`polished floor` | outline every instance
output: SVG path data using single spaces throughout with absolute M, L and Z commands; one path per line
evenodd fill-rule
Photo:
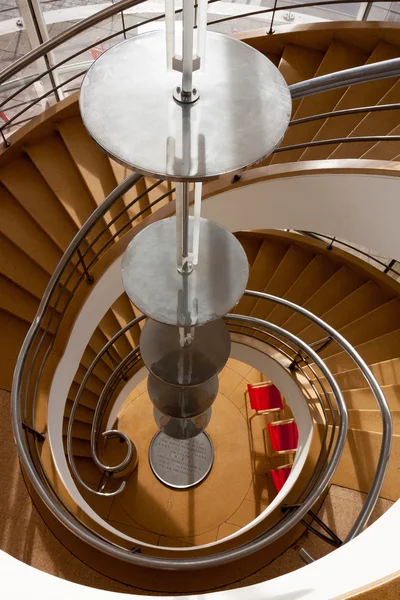
M 252 413 L 245 401 L 245 392 L 248 383 L 262 381 L 262 375 L 250 367 L 231 358 L 220 376 L 219 393 L 213 405 L 211 422 L 206 429 L 214 445 L 214 463 L 210 473 L 204 481 L 189 490 L 174 490 L 161 483 L 152 472 L 148 459 L 148 449 L 153 436 L 158 430 L 153 417 L 153 408 L 146 389 L 147 378 L 132 393 L 121 410 L 117 428 L 127 434 L 137 447 L 139 457 L 138 466 L 128 478 L 126 488 L 113 502 L 107 520 L 115 527 L 138 540 L 156 545 L 173 547 L 208 544 L 234 533 L 258 516 L 265 508 L 275 494 L 267 474 L 268 463 L 263 433 L 268 418 L 259 415 L 249 422 Z

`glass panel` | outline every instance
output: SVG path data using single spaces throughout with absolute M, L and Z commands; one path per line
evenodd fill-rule
M 283 10 L 278 10 L 275 15 L 274 26 L 295 25 L 324 20 L 333 21 L 356 20 L 361 2 L 345 3 L 323 7 L 311 6 L 316 0 L 278 0 L 277 8 L 288 7 Z M 268 13 L 240 18 L 240 14 L 262 10 L 263 7 L 271 10 L 274 6 L 274 0 L 225 0 L 224 5 L 209 5 L 209 21 L 214 21 L 229 15 L 234 18 L 228 22 L 211 25 L 211 30 L 228 34 L 260 28 L 269 27 L 272 13 Z M 297 9 L 292 7 L 297 4 L 302 4 L 306 1 L 310 6 Z M 229 1 L 232 6 L 228 6 Z
M 374 3 L 372 7 L 368 16 L 368 21 L 389 21 L 400 22 L 400 2 L 386 2 L 382 3 Z

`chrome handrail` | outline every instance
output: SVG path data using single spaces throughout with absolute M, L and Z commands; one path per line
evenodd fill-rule
M 96 356 L 92 362 L 83 378 L 75 397 L 69 418 L 67 433 L 67 453 L 70 466 L 75 477 L 85 489 L 97 495 L 104 496 L 114 496 L 118 494 L 125 488 L 126 483 L 124 480 L 118 489 L 112 492 L 99 492 L 93 489 L 85 483 L 79 475 L 75 462 L 72 446 L 73 429 L 74 421 L 79 404 L 81 396 L 93 371 L 102 358 L 119 338 L 127 331 L 143 320 L 145 317 L 143 315 L 134 319 L 119 331 L 110 339 Z M 109 466 L 103 464 L 100 459 L 97 452 L 97 432 L 98 422 L 100 418 L 100 408 L 103 404 L 101 395 L 96 407 L 92 426 L 91 445 L 91 452 L 92 458 L 97 467 L 108 474 L 117 473 L 123 471 L 129 464 L 133 456 L 133 447 L 131 442 L 127 436 L 121 432 L 114 430 L 108 430 L 101 433 L 105 438 L 114 437 L 120 437 L 127 445 L 127 453 L 125 458 L 119 465 Z M 137 352 L 139 347 L 133 351 Z
M 333 453 L 333 458 L 324 475 L 313 488 L 307 500 L 299 509 L 287 516 L 283 524 L 269 533 L 268 538 L 262 536 L 239 549 L 211 557 L 179 560 L 148 557 L 141 555 L 130 555 L 122 548 L 105 542 L 103 538 L 89 532 L 61 509 L 51 492 L 44 484 L 37 471 L 29 450 L 25 443 L 25 433 L 22 428 L 21 409 L 20 401 L 23 397 L 23 377 L 28 355 L 38 333 L 50 300 L 71 260 L 77 248 L 85 241 L 86 235 L 97 221 L 105 214 L 112 204 L 128 191 L 142 177 L 133 174 L 115 189 L 90 217 L 68 248 L 51 279 L 39 307 L 39 311 L 27 335 L 17 361 L 12 391 L 12 417 L 14 433 L 22 464 L 40 498 L 50 510 L 68 529 L 103 552 L 120 558 L 128 562 L 167 569 L 174 568 L 183 569 L 200 568 L 222 564 L 241 556 L 246 556 L 276 540 L 285 531 L 300 520 L 317 499 L 332 475 L 337 461 L 341 453 L 345 437 L 343 426 L 343 420 Z M 295 344 L 307 351 L 336 393 L 336 397 L 341 402 L 341 394 L 335 380 L 317 354 L 297 337 L 287 332 L 283 334 Z M 368 511 L 376 497 L 376 491 L 383 480 L 386 467 L 381 453 L 378 472 L 374 480 L 374 487 L 367 499 L 362 518 L 363 525 L 369 515 Z M 370 384 L 377 398 L 385 403 L 384 398 L 375 380 L 363 361 L 360 367 Z M 255 292 L 246 293 L 271 300 L 293 308 L 295 306 L 282 299 Z M 325 324 L 326 331 L 337 341 L 346 343 L 340 335 Z M 320 324 L 324 322 L 298 306 L 296 310 Z M 244 322 L 262 326 L 264 322 L 247 316 Z M 383 434 L 383 443 L 387 444 L 388 427 L 386 422 Z M 278 334 L 283 332 L 277 325 L 269 324 L 270 328 Z M 353 349 L 353 357 L 356 363 L 361 360 Z M 238 320 L 238 315 L 227 315 L 229 319 Z M 341 414 L 346 414 L 344 406 Z M 356 534 L 360 525 L 358 521 L 357 528 Z
M 382 79 L 400 76 L 400 58 L 396 58 L 369 64 L 331 73 L 293 84 L 290 87 L 292 98 L 293 100 L 302 98 L 324 92 L 342 88 L 352 85 L 359 84 Z
M 400 277 L 400 272 L 396 271 L 390 264 L 396 262 L 395 259 L 390 259 L 388 264 L 378 259 L 378 258 L 346 241 L 340 239 L 335 236 L 330 236 L 311 231 L 299 230 L 294 230 L 295 232 L 308 237 L 321 241 L 327 240 L 330 242 L 328 248 L 329 250 L 334 247 L 335 243 L 350 249 L 368 258 L 373 261 L 377 264 L 384 268 L 383 273 L 392 273 L 396 276 Z
M 357 365 L 372 390 L 380 411 L 383 425 L 381 448 L 376 471 L 372 485 L 359 517 L 347 537 L 346 542 L 350 540 L 360 533 L 366 524 L 378 499 L 380 491 L 382 487 L 388 464 L 392 442 L 393 427 L 391 413 L 385 397 L 376 379 L 361 356 L 347 340 L 332 327 L 326 323 L 321 319 L 306 309 L 295 304 L 283 298 L 279 298 L 260 292 L 246 291 L 245 294 L 259 299 L 263 299 L 274 302 L 291 309 L 305 317 L 321 327 L 325 332 L 331 336 L 334 341 L 346 351 Z
M 318 77 L 290 86 L 293 99 L 301 98 L 324 91 L 358 83 L 389 77 L 394 77 L 400 74 L 399 59 L 384 61 Z M 127 9 L 145 2 L 145 0 L 119 0 L 121 1 L 102 10 L 87 18 L 80 21 L 53 38 L 45 42 L 22 57 L 0 72 L 0 84 L 19 71 L 80 33 L 106 19 Z M 305 7 L 352 3 L 357 0 L 330 0 L 318 2 L 297 4 L 290 6 L 277 7 L 231 16 L 209 22 L 209 25 L 253 15 L 272 13 L 272 21 L 276 12 Z M 0 133 L 3 137 L 4 143 L 7 147 L 10 143 L 4 136 L 4 131 L 16 122 L 21 123 L 17 119 L 39 102 L 82 75 L 86 71 L 82 71 L 63 82 L 57 85 L 53 85 L 49 90 L 34 100 L 0 127 Z M 0 103 L 0 108 L 35 82 L 48 75 L 64 64 L 90 49 L 93 45 L 89 45 L 65 58 L 31 79 L 21 88 Z M 120 35 L 148 23 L 162 19 L 165 15 L 163 13 L 127 28 L 123 25 L 122 29 L 101 39 L 98 43 L 103 43 Z M 208 0 L 209 5 L 219 0 Z M 180 13 L 182 9 L 177 9 L 176 14 Z M 369 141 L 360 137 L 360 141 Z M 376 0 L 380 2 L 385 0 Z
M 329 408 L 332 430 L 325 458 L 323 452 L 328 434 L 326 427 L 321 442 L 321 451 L 315 467 L 315 471 L 324 468 L 332 447 L 335 433 L 336 419 L 331 400 L 327 391 L 316 371 L 306 358 L 302 356 L 298 348 L 294 348 L 285 341 L 275 336 L 269 332 L 267 339 L 260 339 L 289 361 L 289 371 L 293 360 L 299 357 L 301 360 L 295 365 L 299 372 L 305 377 L 320 405 L 324 418 L 325 423 L 329 422 L 325 406 L 320 394 L 311 378 L 299 362 L 303 362 L 313 375 L 321 388 Z M 139 345 L 120 361 L 104 386 L 97 403 L 92 424 L 91 443 L 91 455 L 96 465 L 103 474 L 110 474 L 119 472 L 125 469 L 130 461 L 128 455 L 120 465 L 112 466 L 105 466 L 99 459 L 97 453 L 97 445 L 100 433 L 99 425 L 107 406 L 109 406 L 114 393 L 121 381 L 126 379 L 127 372 L 140 361 Z M 75 417 L 82 393 L 88 381 L 96 366 L 104 355 L 119 338 L 146 317 L 143 315 L 134 319 L 113 336 L 98 353 L 85 374 L 75 398 L 73 406 L 69 416 L 69 421 L 67 439 L 67 452 L 71 468 L 76 478 L 87 490 L 99 495 L 116 495 L 124 489 L 123 485 L 113 493 L 100 492 L 89 487 L 80 477 L 75 466 L 72 449 L 72 431 Z M 265 335 L 266 332 L 246 325 L 240 327 Z M 107 437 L 111 432 L 114 438 L 119 436 L 119 431 L 104 431 L 102 435 Z M 310 346 L 325 345 L 328 337 L 308 345 Z M 312 476 L 310 479 L 302 494 L 307 492 L 308 485 L 312 484 Z M 271 343 L 271 339 L 275 340 L 278 344 Z M 281 349 L 282 344 L 286 350 Z M 127 441 L 125 436 L 122 441 Z
M 329 370 L 311 347 L 277 325 L 264 321 L 259 320 L 258 325 L 264 327 L 269 338 L 274 337 L 279 344 L 283 344 L 296 355 L 300 352 L 298 348 L 307 353 L 321 370 L 328 381 L 334 397 L 336 399 L 339 416 L 340 429 L 335 448 L 331 461 L 336 465 L 339 460 L 339 456 L 343 450 L 347 429 L 347 412 L 342 394 Z M 324 441 L 321 445 L 321 452 L 315 467 L 296 503 L 302 498 L 302 506 L 297 521 L 301 520 L 305 507 L 311 508 L 316 499 L 311 486 L 314 478 L 314 488 L 320 480 L 322 486 L 327 487 L 326 473 L 333 474 L 332 465 L 326 463 L 330 450 L 333 446 L 335 431 L 332 427 L 332 442 L 329 446 L 326 457 L 323 456 Z M 96 408 L 100 413 L 110 398 L 109 392 L 114 380 L 121 380 L 120 373 L 140 348 L 136 347 L 122 360 L 105 385 Z M 280 523 L 287 528 L 287 515 L 285 515 L 259 538 L 265 546 L 268 542 L 268 535 L 272 536 Z M 247 322 L 249 318 L 245 316 L 227 314 L 226 319 L 239 321 L 243 327 L 248 327 L 242 324 Z M 276 346 L 271 346 L 283 354 L 290 361 L 294 358 Z M 132 325 L 133 321 L 114 336 L 115 340 L 123 332 L 127 331 Z M 79 482 L 87 489 L 99 495 L 103 495 L 101 491 L 97 492 L 87 487 L 81 479 L 77 477 Z M 311 367 L 327 398 L 329 398 L 319 377 Z M 299 367 L 299 371 L 305 375 L 309 383 L 314 385 L 303 368 Z M 333 420 L 336 420 L 330 400 L 328 400 Z M 251 542 L 246 553 L 253 553 Z M 323 408 L 323 404 L 318 392 L 315 393 Z M 275 332 L 280 337 L 276 337 L 271 334 L 271 330 Z M 98 355 L 98 360 L 103 353 L 104 348 Z M 67 444 L 69 448 L 72 441 L 72 437 Z M 287 529 L 284 529 L 279 535 L 283 535 Z M 300 507 L 295 506 L 297 514 Z M 104 495 L 115 495 L 119 490 L 114 493 Z M 271 345 L 268 341 L 263 340 L 266 344 Z M 326 432 L 328 425 L 328 420 L 326 420 Z M 294 349 L 288 342 L 295 345 Z M 221 553 L 222 558 L 227 553 Z M 320 471 L 315 472 L 318 466 Z M 94 370 L 89 366 L 90 372 Z M 70 418 L 74 418 L 71 412 Z M 92 429 L 92 440 L 94 438 Z M 77 476 L 75 470 L 73 475 Z M 243 547 L 248 546 L 246 543 Z
M 76 23 L 59 34 L 51 38 L 32 50 L 4 69 L 0 73 L 0 84 L 2 83 L 29 65 L 53 50 L 70 39 L 102 21 L 134 6 L 144 3 L 147 0 L 119 0 L 119 1 L 103 9 Z M 266 9 L 249 13 L 229 16 L 225 18 L 209 22 L 208 25 L 210 25 L 222 22 L 259 14 L 277 12 L 285 10 L 315 6 L 321 6 L 333 4 L 347 4 L 358 3 L 358 0 L 322 0 L 312 3 L 294 4 L 291 6 L 286 6 Z M 154 18 L 150 19 L 138 24 L 138 26 L 163 18 L 165 15 L 164 13 Z M 219 0 L 208 0 L 209 5 Z M 174 12 L 179 15 L 183 10 L 179 9 Z M 379 3 L 386 0 L 375 0 Z M 118 32 L 118 35 L 122 33 L 123 29 Z M 125 28 L 126 32 L 131 28 Z M 100 43 L 105 40 L 99 40 Z

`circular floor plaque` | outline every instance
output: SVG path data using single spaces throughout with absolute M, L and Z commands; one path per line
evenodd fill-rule
M 193 83 L 199 93 L 199 100 L 189 105 L 182 105 L 173 98 L 173 91 L 181 85 L 182 73 L 166 69 L 166 52 L 165 31 L 152 31 L 133 37 L 110 48 L 93 63 L 83 80 L 80 96 L 80 108 L 84 124 L 91 136 L 105 152 L 120 163 L 140 173 L 169 180 L 202 181 L 214 179 L 224 174 L 236 172 L 265 158 L 277 147 L 287 129 L 291 113 L 291 95 L 285 80 L 273 63 L 262 54 L 250 46 L 229 36 L 208 31 L 205 68 L 193 73 Z
M 132 302 L 141 312 L 155 320 L 168 325 L 181 326 L 199 326 L 222 317 L 234 307 L 243 295 L 247 284 L 249 269 L 247 258 L 242 246 L 232 233 L 217 223 L 201 217 L 200 225 L 199 261 L 190 274 L 180 274 L 177 269 L 176 248 L 176 217 L 171 217 L 156 222 L 148 226 L 136 235 L 129 244 L 123 256 L 122 269 L 122 280 L 125 291 Z M 192 243 L 194 217 L 189 217 L 189 248 Z
M 187 489 L 195 486 L 205 479 L 212 467 L 214 456 L 214 452 L 213 445 L 210 438 L 206 432 L 203 432 L 197 436 L 188 440 L 180 440 L 174 439 L 159 431 L 153 438 L 150 444 L 149 451 L 149 462 L 155 476 L 165 485 L 175 489 Z

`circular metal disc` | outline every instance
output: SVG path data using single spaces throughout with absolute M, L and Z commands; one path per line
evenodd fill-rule
M 210 408 L 203 413 L 194 417 L 185 419 L 183 418 L 175 418 L 164 414 L 154 407 L 153 412 L 157 426 L 168 436 L 180 440 L 185 440 L 193 438 L 199 435 L 208 425 L 211 419 L 212 409 Z
M 175 386 L 197 386 L 208 381 L 221 371 L 229 358 L 231 346 L 230 335 L 225 323 L 220 319 L 196 328 L 194 334 L 194 339 L 189 346 L 181 347 L 179 340 L 179 328 L 148 319 L 141 333 L 140 342 L 141 357 L 149 371 L 162 381 Z
M 217 375 L 201 385 L 186 387 L 181 387 L 169 384 L 162 381 L 150 373 L 148 379 L 148 393 L 153 404 L 159 411 L 165 415 L 177 418 L 190 418 L 199 415 L 211 407 L 218 393 L 219 383 Z
M 83 81 L 80 96 L 80 109 L 84 123 L 89 133 L 104 151 L 120 163 L 140 173 L 148 174 L 169 180 L 204 181 L 216 178 L 224 174 L 238 171 L 265 158 L 278 146 L 288 126 L 291 112 L 291 95 L 285 80 L 270 60 L 247 44 L 228 36 L 208 31 L 205 68 L 193 73 L 193 84 L 201 97 L 192 105 L 181 105 L 173 99 L 173 91 L 181 84 L 182 74 L 166 68 L 166 51 L 165 32 L 155 31 L 136 36 L 112 47 L 99 57 L 88 71 Z
M 171 217 L 150 225 L 133 238 L 124 254 L 122 265 L 122 280 L 126 293 L 134 304 L 146 315 L 165 324 L 183 326 L 198 326 L 222 317 L 234 307 L 243 295 L 247 282 L 249 269 L 246 255 L 241 245 L 229 231 L 215 222 L 201 218 L 199 260 L 190 275 L 178 273 L 176 259 L 176 217 Z M 192 247 L 193 217 L 189 217 L 189 247 Z
M 210 471 L 212 467 L 214 456 L 214 452 L 213 445 L 210 438 L 206 432 L 203 432 L 194 438 L 182 441 L 171 438 L 160 431 L 153 438 L 150 444 L 149 451 L 149 462 L 154 474 L 161 482 L 170 487 L 176 489 L 185 489 L 193 487 L 203 481 Z

